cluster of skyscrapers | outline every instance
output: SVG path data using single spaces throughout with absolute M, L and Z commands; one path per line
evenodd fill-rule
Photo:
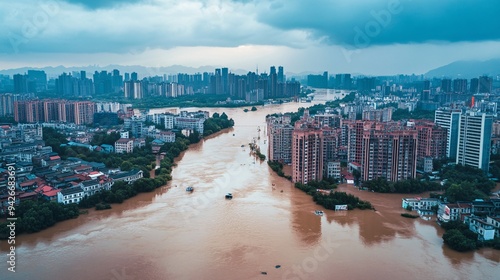
M 399 86 L 394 87 L 394 85 L 399 85 L 408 88 L 414 88 L 415 92 L 424 92 L 423 96 L 429 97 L 431 94 L 444 93 L 457 93 L 461 94 L 469 93 L 473 94 L 484 93 L 491 93 L 493 86 L 493 78 L 488 76 L 481 76 L 477 78 L 468 79 L 460 78 L 454 79 L 446 78 L 440 79 L 436 78 L 429 80 L 419 76 L 406 76 L 402 75 L 398 77 L 364 77 L 362 76 L 354 78 L 349 74 L 343 74 L 329 75 L 327 71 L 320 75 L 309 74 L 307 77 L 306 85 L 313 88 L 332 88 L 346 90 L 357 90 L 362 92 L 381 91 L 387 94 L 390 92 L 395 92 L 399 90 Z M 428 99 L 423 98 L 423 101 L 428 101 Z
M 433 160 L 451 158 L 458 164 L 473 166 L 488 171 L 491 133 L 493 120 L 492 116 L 479 111 L 453 110 L 437 110 L 435 122 L 428 120 L 416 120 L 394 121 L 387 118 L 369 118 L 375 114 L 366 113 L 363 120 L 345 120 L 341 115 L 332 113 L 322 113 L 311 117 L 306 109 L 301 119 L 292 125 L 290 115 L 274 115 L 266 118 L 269 138 L 269 159 L 292 165 L 292 181 L 304 183 L 321 180 L 326 177 L 341 179 L 341 166 L 346 166 L 346 171 L 358 170 L 362 180 L 370 180 L 382 177 L 390 181 L 397 181 L 415 178 L 418 170 L 425 172 L 433 172 Z
M 165 77 L 152 77 L 138 81 L 133 79 L 124 83 L 124 97 L 128 99 L 140 99 L 146 96 L 153 96 L 176 97 L 184 95 L 191 95 L 196 93 L 222 95 L 227 95 L 234 99 L 243 100 L 250 102 L 257 102 L 267 99 L 294 97 L 298 96 L 300 92 L 300 83 L 296 81 L 287 81 L 283 72 L 283 67 L 278 67 L 278 72 L 274 66 L 270 68 L 270 74 L 265 73 L 259 74 L 254 72 L 250 72 L 245 75 L 239 75 L 229 72 L 228 68 L 215 69 L 215 73 L 192 74 L 194 75 L 182 74 L 168 78 L 172 80 L 165 81 Z
M 272 66 L 268 73 L 249 72 L 245 75 L 238 75 L 230 72 L 228 68 L 218 68 L 212 73 L 207 72 L 194 74 L 188 74 L 180 73 L 176 75 L 146 77 L 140 80 L 135 72 L 121 75 L 119 70 L 94 72 L 92 79 L 88 78 L 86 71 L 63 73 L 56 78 L 53 83 L 54 91 L 64 97 L 85 97 L 102 94 L 123 93 L 123 97 L 127 99 L 141 99 L 148 96 L 154 96 L 175 97 L 199 93 L 208 94 L 228 95 L 234 99 L 243 100 L 261 101 L 267 99 L 290 97 L 297 97 L 300 92 L 300 83 L 296 81 L 287 81 L 282 65 L 277 68 Z M 13 93 L 20 94 L 42 92 L 47 91 L 48 87 L 47 77 L 44 71 L 29 70 L 27 74 L 18 74 L 14 75 Z

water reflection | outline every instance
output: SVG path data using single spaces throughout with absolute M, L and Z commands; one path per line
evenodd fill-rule
M 458 252 L 451 250 L 443 244 L 442 249 L 443 255 L 447 257 L 447 258 L 456 269 L 460 268 L 462 264 L 466 263 L 470 263 L 474 258 L 474 252 Z
M 314 205 L 310 203 L 311 197 L 304 197 L 301 195 L 297 195 L 297 198 L 292 199 L 291 203 L 292 211 L 292 230 L 296 233 L 298 237 L 304 244 L 309 246 L 318 243 L 321 238 L 321 225 L 322 217 L 314 215 Z

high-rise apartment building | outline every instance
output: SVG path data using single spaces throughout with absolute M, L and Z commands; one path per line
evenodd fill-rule
M 369 122 L 365 121 L 366 122 L 358 121 L 345 121 L 346 129 L 344 131 L 345 134 L 343 136 L 346 141 L 347 139 L 347 145 L 348 149 L 347 154 L 347 158 L 348 162 L 361 163 L 362 157 L 362 144 L 364 129 L 365 124 L 369 125 Z
M 27 93 L 29 92 L 28 87 L 28 77 L 27 75 L 19 74 L 15 74 L 14 76 L 13 74 L 14 89 L 14 93 L 18 94 Z
M 327 126 L 331 128 L 340 128 L 341 126 L 342 119 L 341 115 L 331 114 L 316 114 L 314 117 L 315 122 L 316 122 L 322 127 Z
M 284 83 L 286 81 L 285 78 L 284 74 L 284 70 L 283 66 L 279 66 L 278 69 L 278 83 Z
M 14 102 L 15 102 L 21 99 L 21 96 L 18 94 L 7 93 L 5 94 L 0 94 L 0 116 L 13 116 L 14 114 Z
M 323 134 L 323 153 L 322 160 L 323 158 L 324 177 L 332 177 L 340 180 L 339 171 L 340 173 L 340 164 L 341 158 L 340 153 L 341 141 L 341 137 L 342 133 L 340 128 L 320 127 Z
M 62 122 L 74 123 L 78 125 L 87 124 L 93 124 L 93 116 L 96 111 L 95 103 L 90 101 L 79 101 L 57 100 L 51 100 L 32 100 L 16 101 L 14 104 L 14 117 L 15 121 L 22 123 L 47 122 L 57 121 Z
M 363 137 L 361 168 L 362 180 L 372 180 L 381 177 L 394 182 L 402 180 L 411 179 L 416 177 L 417 154 L 417 130 L 407 130 L 402 128 L 392 131 L 390 127 L 378 124 L 374 127 L 364 132 Z
M 268 154 L 269 160 L 274 161 L 278 161 L 285 164 L 292 164 L 292 136 L 294 127 L 291 124 L 291 119 L 289 115 L 281 115 L 279 116 L 270 116 L 266 118 L 268 139 Z
M 421 120 L 417 120 L 415 126 L 418 133 L 417 153 L 417 161 L 419 166 L 422 167 L 424 166 L 424 159 L 428 157 L 434 159 L 442 159 L 446 158 L 447 140 L 448 133 L 447 129 L 442 127 L 431 121 Z
M 454 80 L 453 81 L 453 91 L 456 93 L 466 93 L 468 92 L 467 85 L 468 84 L 467 79 L 456 79 Z
M 417 154 L 417 131 L 413 130 L 398 130 L 391 133 L 393 145 L 393 149 L 391 163 L 392 163 L 391 170 L 392 170 L 391 175 L 388 179 L 394 182 L 402 180 L 411 179 L 416 178 Z
M 292 178 L 293 182 L 299 182 L 305 184 L 312 181 L 318 181 L 322 180 L 323 176 L 323 134 L 322 132 L 309 117 L 307 109 L 302 119 L 296 122 L 292 137 Z
M 375 110 L 377 109 L 364 110 L 362 114 L 362 119 L 365 120 L 383 122 L 388 122 L 392 120 L 392 108 L 385 108 Z
M 47 88 L 47 76 L 44 70 L 28 70 L 27 73 L 28 79 L 29 81 L 34 83 L 36 93 L 37 92 L 42 92 L 46 90 Z
M 480 77 L 479 78 L 479 93 L 491 93 L 492 91 L 492 87 L 493 79 L 490 77 L 486 76 L 482 76 Z
M 141 82 L 139 81 L 129 80 L 131 81 L 124 82 L 124 97 L 127 99 L 142 99 L 143 97 L 143 88 Z
M 40 122 L 43 118 L 43 107 L 41 102 L 37 100 L 25 100 L 19 101 L 14 102 L 14 118 L 16 122 L 23 123 L 31 123 Z
M 460 117 L 463 111 L 456 109 L 440 109 L 435 111 L 435 123 L 444 128 L 447 129 L 447 138 L 446 157 L 452 159 L 456 159 L 457 150 L 458 144 L 458 138 Z
M 473 111 L 469 111 L 461 115 L 460 119 L 457 156 L 456 159 L 456 163 L 459 164 L 476 167 L 481 169 L 487 173 L 489 169 L 490 151 L 493 116 L 484 113 Z
M 335 79 L 335 84 L 337 89 L 345 89 L 347 90 L 352 88 L 352 81 L 351 74 L 336 74 Z
M 450 79 L 442 79 L 441 82 L 441 92 L 447 93 L 452 92 L 452 80 Z
M 471 79 L 470 83 L 470 87 L 469 92 L 475 94 L 475 93 L 479 93 L 479 80 L 478 78 L 475 78 Z

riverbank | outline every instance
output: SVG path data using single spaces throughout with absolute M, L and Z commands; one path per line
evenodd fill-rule
M 142 162 L 136 167 L 143 171 L 144 177 L 136 180 L 130 184 L 123 181 L 116 181 L 113 185 L 110 190 L 102 190 L 90 196 L 86 196 L 76 204 L 70 204 L 66 205 L 58 203 L 55 200 L 50 202 L 40 199 L 36 201 L 23 201 L 17 208 L 24 210 L 16 212 L 18 218 L 15 231 L 17 235 L 28 233 L 34 233 L 42 231 L 53 226 L 57 223 L 65 220 L 78 218 L 81 213 L 87 214 L 89 209 L 94 208 L 99 211 L 112 209 L 111 205 L 121 204 L 128 199 L 136 196 L 140 193 L 151 192 L 166 185 L 172 180 L 171 173 L 176 160 L 183 153 L 190 148 L 191 145 L 199 143 L 231 130 L 234 125 L 234 121 L 230 119 L 223 112 L 222 116 L 216 114 L 212 117 L 206 120 L 206 127 L 210 127 L 209 134 L 198 139 L 191 137 L 185 137 L 179 134 L 174 143 L 166 143 L 160 150 L 163 155 L 163 159 L 158 162 L 158 157 L 149 158 L 151 151 L 150 149 L 146 156 L 145 152 L 148 148 L 140 150 L 140 159 L 148 159 Z M 9 233 L 7 222 L 3 221 L 0 224 L 0 239 L 6 239 Z M 131 165 L 130 161 L 134 160 L 134 154 L 124 154 L 117 157 L 122 161 L 121 165 L 122 167 L 127 163 Z M 88 150 L 88 154 L 82 155 L 89 159 L 91 156 L 97 163 L 103 154 L 96 154 Z M 152 170 L 159 162 L 159 168 Z M 77 209 L 84 209 L 82 212 Z M 35 224 L 33 221 L 39 221 Z M 152 172 L 154 176 L 150 176 Z

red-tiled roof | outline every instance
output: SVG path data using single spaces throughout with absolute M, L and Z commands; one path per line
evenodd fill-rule
M 86 165 L 81 165 L 73 169 L 75 170 L 79 171 L 77 170 L 83 170 L 91 168 L 90 166 Z
M 51 186 L 47 185 L 42 185 L 35 189 L 35 192 L 40 193 L 45 193 L 51 191 L 53 188 Z
M 50 197 L 56 196 L 58 192 L 59 193 L 62 190 L 60 189 L 54 189 L 50 191 L 42 194 L 45 196 Z
M 120 144 L 130 143 L 128 142 L 133 141 L 133 139 L 127 138 L 121 138 L 117 140 L 116 143 L 122 143 Z
M 58 160 L 61 158 L 58 156 L 52 156 L 48 158 L 51 160 Z
M 74 176 L 80 180 L 82 181 L 89 180 L 90 178 L 88 175 L 84 174 L 75 174 Z

